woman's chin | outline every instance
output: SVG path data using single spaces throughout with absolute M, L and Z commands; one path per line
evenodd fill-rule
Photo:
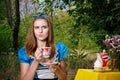
M 42 38 L 40 38 L 36 40 L 40 41 L 46 41 L 46 39 Z

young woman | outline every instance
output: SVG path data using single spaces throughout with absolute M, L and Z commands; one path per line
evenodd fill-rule
M 20 61 L 20 80 L 59 80 L 66 80 L 66 75 L 67 77 L 66 70 L 66 64 L 64 59 L 67 55 L 68 53 L 68 49 L 64 44 L 59 42 L 60 43 L 54 44 L 54 42 L 53 27 L 51 22 L 49 18 L 42 14 L 41 14 L 37 16 L 34 16 L 34 19 L 31 26 L 26 39 L 25 47 L 21 48 L 18 52 L 18 57 Z M 49 58 L 44 58 L 42 54 L 42 47 L 51 47 L 52 49 L 51 54 Z M 50 62 L 58 62 L 58 64 L 53 64 Z

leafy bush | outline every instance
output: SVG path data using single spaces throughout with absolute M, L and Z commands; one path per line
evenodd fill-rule
M 67 65 L 68 77 L 69 79 L 67 80 L 73 80 L 75 76 L 78 69 L 81 68 L 85 68 L 83 69 L 87 68 L 91 68 L 89 69 L 93 68 L 93 64 L 94 60 L 92 58 L 91 60 L 87 58 L 88 54 L 85 48 L 85 47 L 78 49 L 74 49 L 71 51 L 70 52 L 66 60 L 67 61 Z
M 19 80 L 19 63 L 18 59 L 16 55 L 0 55 L 0 79 L 3 80 Z
M 31 26 L 32 18 L 32 16 L 28 14 L 27 13 L 24 17 L 24 18 L 21 19 L 20 27 L 19 34 L 19 48 L 23 47 L 25 42 L 26 36 L 30 26 Z
M 69 54 L 67 60 L 68 58 L 67 63 L 68 61 L 68 66 L 73 69 L 79 69 L 77 68 L 85 66 L 80 64 L 83 63 L 85 58 L 87 55 L 84 48 L 82 48 L 78 50 L 77 49 L 73 49 Z
M 8 27 L 10 26 L 6 26 L 8 25 L 4 22 L 4 24 L 1 24 L 0 27 L 0 44 L 1 48 L 0 46 L 0 52 L 4 51 L 5 52 L 14 50 L 13 49 L 13 47 L 12 43 L 13 45 L 12 40 L 13 42 L 12 35 L 12 30 Z

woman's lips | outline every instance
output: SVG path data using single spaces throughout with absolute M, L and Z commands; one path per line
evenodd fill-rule
M 42 35 L 38 35 L 38 37 L 42 37 Z

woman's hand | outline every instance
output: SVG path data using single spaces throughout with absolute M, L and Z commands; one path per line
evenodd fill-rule
M 35 58 L 35 60 L 38 61 L 43 61 L 44 60 L 42 50 L 43 49 L 37 48 L 35 52 L 35 56 L 34 54 Z
M 52 64 L 49 66 L 49 70 L 53 72 L 55 72 L 58 66 L 59 65 Z
M 49 69 L 50 70 L 53 72 L 55 72 L 59 66 L 61 64 L 59 63 L 55 63 L 57 62 L 53 63 L 55 62 L 51 63 L 50 62 Z
M 66 67 L 65 61 L 63 60 L 62 60 L 57 64 L 51 64 L 49 67 L 49 69 L 57 75 L 59 80 L 67 80 Z

